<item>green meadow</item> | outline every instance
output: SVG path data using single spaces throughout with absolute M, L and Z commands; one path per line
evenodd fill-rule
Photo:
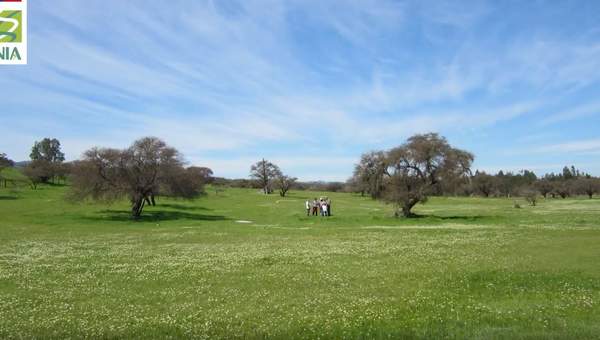
M 0 339 L 27 338 L 61 339 L 70 338 L 192 338 L 229 339 L 234 338 L 329 339 L 391 338 L 422 339 L 444 338 L 499 339 L 600 339 L 600 199 L 547 199 L 532 207 L 521 201 L 522 209 L 513 208 L 513 199 L 435 198 L 415 209 L 420 218 L 395 219 L 391 207 L 353 194 L 292 191 L 288 198 L 261 195 L 257 190 L 229 189 L 218 193 L 209 187 L 205 196 L 191 201 L 159 198 L 157 207 L 146 208 L 142 221 L 130 221 L 127 201 L 111 205 L 85 202 L 68 204 L 64 199 L 68 186 L 0 189 Z M 333 217 L 306 217 L 303 200 L 325 195 L 331 197 Z

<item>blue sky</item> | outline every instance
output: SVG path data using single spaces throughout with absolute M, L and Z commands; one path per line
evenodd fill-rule
M 263 156 L 280 165 L 284 172 L 304 180 L 346 180 L 362 152 L 397 146 L 412 134 L 432 131 L 442 133 L 453 144 L 476 154 L 475 168 L 489 171 L 530 169 L 540 173 L 559 170 L 567 163 L 600 176 L 600 1 L 454 1 L 252 0 L 234 1 L 69 0 L 33 1 L 29 2 L 29 66 L 0 66 L 3 84 L 0 132 L 0 150 L 16 160 L 27 160 L 32 141 L 47 137 L 60 138 L 68 159 L 75 159 L 92 146 L 125 147 L 137 138 L 148 135 L 159 136 L 182 151 L 190 164 L 210 166 L 221 177 L 247 177 L 251 163 Z

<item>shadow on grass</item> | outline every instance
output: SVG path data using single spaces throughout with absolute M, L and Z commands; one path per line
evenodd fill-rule
M 0 201 L 5 200 L 16 200 L 19 198 L 15 196 L 0 196 Z
M 89 220 L 100 221 L 134 221 L 145 222 L 150 221 L 154 222 L 159 221 L 185 220 L 204 221 L 220 221 L 229 220 L 225 216 L 217 215 L 200 214 L 180 211 L 144 211 L 139 219 L 135 220 L 131 217 L 131 212 L 127 210 L 103 210 L 96 216 L 90 216 L 85 218 Z
M 167 204 L 157 203 L 157 206 L 173 209 L 180 210 L 188 210 L 186 211 L 200 210 L 207 211 L 211 209 L 199 206 L 192 206 L 174 203 L 172 204 Z

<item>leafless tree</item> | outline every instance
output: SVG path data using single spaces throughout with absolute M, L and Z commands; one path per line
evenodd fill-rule
M 537 206 L 538 192 L 534 187 L 524 187 L 520 189 L 520 195 L 525 198 L 528 203 L 533 206 Z
M 281 174 L 279 174 L 275 179 L 275 185 L 278 190 L 281 197 L 285 197 L 287 193 L 297 181 L 297 178 L 293 177 L 291 177 Z
M 497 182 L 495 177 L 484 172 L 476 172 L 472 179 L 473 189 L 478 193 L 479 193 L 485 197 L 488 197 L 493 194 L 497 186 Z
M 35 190 L 39 184 L 47 182 L 50 176 L 52 170 L 50 168 L 51 164 L 46 161 L 31 161 L 23 170 L 23 174 L 28 178 L 29 182 L 31 188 Z
M 389 177 L 385 185 L 384 199 L 398 207 L 397 216 L 401 212 L 403 216 L 408 217 L 413 215 L 411 211 L 416 204 L 425 202 L 435 186 L 446 181 L 470 175 L 470 167 L 474 157 L 471 153 L 451 147 L 446 139 L 434 133 L 412 136 L 405 144 L 393 149 L 387 153 L 387 161 Z
M 544 198 L 547 198 L 548 194 L 552 193 L 553 189 L 553 185 L 549 180 L 545 179 L 541 179 L 537 181 L 536 181 L 534 185 L 534 186 L 541 194 Z
M 591 200 L 594 194 L 600 192 L 600 179 L 596 178 L 588 177 L 586 178 L 578 178 L 574 184 L 576 192 L 580 194 L 586 194 Z
M 568 197 L 572 194 L 573 188 L 573 180 L 569 179 L 571 180 L 566 180 L 558 181 L 553 183 L 553 191 L 563 199 L 567 198 Z
M 264 159 L 251 166 L 250 176 L 258 181 L 265 194 L 269 194 L 273 192 L 272 185 L 272 181 L 277 177 L 281 175 L 281 172 L 278 166 Z
M 374 151 L 362 155 L 359 163 L 355 167 L 351 183 L 353 184 L 355 192 L 360 192 L 363 197 L 367 193 L 374 199 L 380 198 L 384 190 L 384 178 L 386 174 L 387 167 L 386 160 L 386 154 L 382 151 Z
M 210 183 L 212 181 L 213 177 L 213 172 L 210 168 L 204 167 L 197 167 L 193 166 L 188 168 L 188 171 L 195 176 L 196 176 L 201 179 L 204 184 Z
M 136 141 L 132 146 L 124 150 L 105 148 L 94 148 L 85 152 L 83 159 L 74 163 L 72 167 L 72 187 L 71 198 L 79 200 L 89 198 L 95 200 L 113 201 L 126 197 L 131 201 L 131 213 L 133 218 L 139 218 L 146 204 L 156 205 L 155 197 L 160 195 L 187 198 L 194 198 L 202 192 L 203 179 L 197 175 L 196 171 L 184 168 L 182 158 L 179 152 L 161 140 L 153 137 L 147 137 Z

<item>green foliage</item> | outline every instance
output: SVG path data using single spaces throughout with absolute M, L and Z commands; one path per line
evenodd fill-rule
M 31 152 L 30 157 L 32 161 L 44 161 L 52 163 L 59 163 L 64 161 L 65 159 L 64 153 L 61 150 L 61 144 L 57 139 L 53 138 L 45 138 L 41 141 L 35 142 Z
M 14 162 L 13 161 L 9 159 L 5 153 L 0 153 L 0 171 L 4 168 L 8 167 L 12 167 L 14 164 Z
M 11 338 L 393 338 L 425 339 L 456 338 L 499 339 L 552 339 L 597 338 L 600 333 L 599 199 L 541 200 L 536 208 L 525 204 L 521 209 L 512 209 L 512 198 L 431 198 L 428 204 L 414 207 L 419 219 L 393 219 L 393 207 L 351 194 L 291 191 L 285 199 L 275 195 L 261 195 L 254 189 L 229 189 L 216 195 L 214 188 L 207 188 L 207 195 L 192 201 L 161 198 L 161 204 L 147 209 L 140 222 L 130 221 L 128 201 L 118 201 L 110 205 L 95 203 L 68 204 L 64 200 L 68 187 L 41 185 L 36 191 L 25 190 L 16 194 L 0 188 L 0 339 Z M 325 195 L 332 199 L 334 216 L 327 218 L 305 216 L 304 200 Z

